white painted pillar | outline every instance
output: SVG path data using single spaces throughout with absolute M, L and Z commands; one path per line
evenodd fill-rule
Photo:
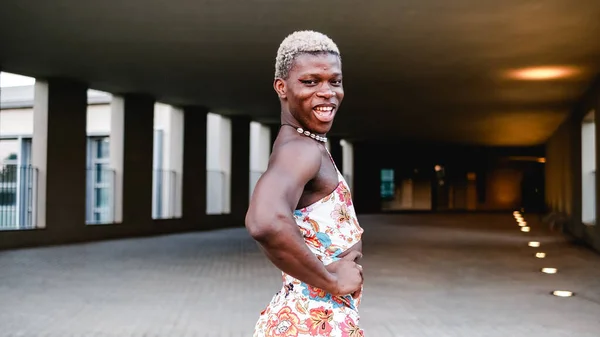
M 582 222 L 588 224 L 594 224 L 596 221 L 596 213 L 595 209 L 596 205 L 596 184 L 595 180 L 596 162 L 596 150 L 595 127 L 595 122 L 584 122 L 582 125 L 582 147 L 581 145 L 582 153 Z
M 269 127 L 254 121 L 250 123 L 250 197 L 252 194 L 257 182 L 260 177 L 267 169 L 271 148 L 271 131 Z
M 32 150 L 31 165 L 37 169 L 37 186 L 36 192 L 37 198 L 34 199 L 34 222 L 38 228 L 46 228 L 46 201 L 47 179 L 47 155 L 48 133 L 48 103 L 49 87 L 47 82 L 38 79 L 35 84 L 34 95 L 34 108 Z
M 348 184 L 351 191 L 353 191 L 354 173 L 354 151 L 352 143 L 345 140 L 341 140 L 342 152 L 342 172 Z
M 119 96 L 113 96 L 111 103 L 111 120 L 110 147 L 110 167 L 115 171 L 113 197 L 114 202 L 113 209 L 114 223 L 121 223 L 123 220 L 123 188 L 124 152 L 125 122 L 124 99 Z
M 166 193 L 168 200 L 171 201 L 172 217 L 177 218 L 182 218 L 182 199 L 183 177 L 183 165 L 184 117 L 183 110 L 173 107 L 171 107 L 169 111 L 169 127 L 165 145 L 168 150 L 168 156 L 164 157 L 169 162 L 164 164 L 170 171 L 174 172 L 174 177 L 173 188 Z
M 226 214 L 230 213 L 231 197 L 231 156 L 232 152 L 231 131 L 231 123 L 230 119 L 214 113 L 207 113 L 207 160 L 206 164 L 207 174 L 207 187 L 206 191 L 207 203 L 206 210 L 207 214 Z

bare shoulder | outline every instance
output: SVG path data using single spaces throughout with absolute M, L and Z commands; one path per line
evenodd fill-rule
M 305 142 L 301 139 L 293 139 L 288 141 L 280 142 L 274 147 L 269 162 L 267 170 L 261 176 L 256 185 L 251 198 L 248 212 L 249 226 L 258 226 L 257 223 L 272 223 L 271 214 L 284 214 L 289 217 L 298 203 L 302 195 L 305 185 L 319 174 L 321 162 L 321 151 L 317 145 Z
M 320 169 L 321 161 L 321 151 L 316 143 L 312 142 L 308 139 L 294 139 L 277 144 L 273 149 L 268 166 L 267 171 L 278 171 L 283 170 L 291 174 L 312 175 L 316 175 Z

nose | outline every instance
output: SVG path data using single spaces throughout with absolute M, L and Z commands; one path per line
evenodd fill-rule
M 331 86 L 327 85 L 325 85 L 317 92 L 317 96 L 328 99 L 336 95 L 335 91 L 332 90 Z

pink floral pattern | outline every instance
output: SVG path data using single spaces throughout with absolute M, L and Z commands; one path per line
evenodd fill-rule
M 355 299 L 350 296 L 334 296 L 321 289 L 310 286 L 282 272 L 283 286 L 261 313 L 256 325 L 253 337 L 273 337 L 277 336 L 316 337 L 342 336 L 347 337 L 364 337 L 364 332 L 359 326 L 359 319 L 358 307 L 362 298 Z M 339 183 L 336 189 L 329 195 L 309 206 L 294 212 L 294 217 L 309 249 L 326 265 L 337 260 L 339 255 L 361 240 L 363 230 L 358 223 L 349 188 L 343 176 L 336 167 Z

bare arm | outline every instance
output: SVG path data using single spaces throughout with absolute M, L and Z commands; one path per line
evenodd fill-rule
M 293 212 L 302 194 L 305 185 L 319 173 L 321 162 L 321 153 L 316 144 L 300 141 L 293 141 L 282 145 L 272 155 L 269 167 L 259 180 L 255 188 L 246 217 L 246 227 L 253 238 L 258 242 L 268 258 L 279 268 L 284 272 L 308 284 L 335 294 L 339 292 L 336 276 L 328 271 L 325 267 L 308 248 L 293 218 Z

